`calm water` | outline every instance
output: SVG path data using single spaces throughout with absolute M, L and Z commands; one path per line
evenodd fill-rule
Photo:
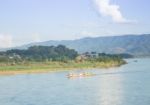
M 138 59 L 138 62 L 134 62 L 134 58 L 127 61 L 130 63 L 121 67 L 107 70 L 93 70 L 88 72 L 99 74 L 97 76 L 84 78 L 80 78 L 70 79 L 66 78 L 67 72 L 52 73 L 42 74 L 30 74 L 7 76 L 0 76 L 0 105 L 150 105 L 150 59 Z M 75 72 L 81 72 L 80 70 Z

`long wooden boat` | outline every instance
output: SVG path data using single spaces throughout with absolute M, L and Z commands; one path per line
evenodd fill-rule
M 70 78 L 74 78 L 81 77 L 85 77 L 94 76 L 96 74 L 90 73 L 77 73 L 79 74 L 75 73 L 71 73 L 67 75 L 69 79 Z

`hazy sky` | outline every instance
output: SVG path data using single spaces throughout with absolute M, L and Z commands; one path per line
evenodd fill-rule
M 76 39 L 84 37 L 89 37 L 117 35 L 130 34 L 139 34 L 146 33 L 144 34 L 150 33 L 150 14 L 149 12 L 150 8 L 149 3 L 150 5 L 150 0 L 0 0 L 0 47 L 9 47 L 23 44 L 33 42 L 43 41 L 50 40 L 59 40 Z

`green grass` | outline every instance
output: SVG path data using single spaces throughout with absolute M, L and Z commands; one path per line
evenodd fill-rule
M 68 61 L 67 63 L 63 62 L 30 62 L 22 63 L 14 64 L 14 65 L 7 63 L 9 64 L 1 63 L 0 64 L 0 71 L 4 71 L 2 72 L 7 71 L 30 71 L 30 70 L 34 71 L 38 70 L 36 71 L 40 70 L 55 71 L 66 69 L 70 70 L 71 69 L 79 69 L 94 68 L 106 68 L 119 66 L 123 64 L 124 64 L 126 63 L 122 60 L 120 61 L 116 61 L 110 60 L 111 61 L 104 62 L 92 61 L 88 61 L 78 62 L 78 63 L 74 61 Z

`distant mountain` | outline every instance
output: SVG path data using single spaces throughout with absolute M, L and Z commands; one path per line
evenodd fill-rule
M 52 40 L 44 42 L 34 43 L 33 43 L 19 47 L 20 48 L 27 48 L 34 45 L 40 45 L 47 46 L 56 45 L 54 46 L 61 44 L 73 49 L 74 49 L 81 53 L 84 52 L 90 52 L 92 51 L 109 53 L 113 54 L 126 53 L 132 54 L 138 56 L 145 56 L 150 55 L 150 34 L 145 34 L 141 35 L 130 35 L 118 36 L 100 37 L 93 38 L 89 37 L 75 40 L 70 40 L 54 41 Z

